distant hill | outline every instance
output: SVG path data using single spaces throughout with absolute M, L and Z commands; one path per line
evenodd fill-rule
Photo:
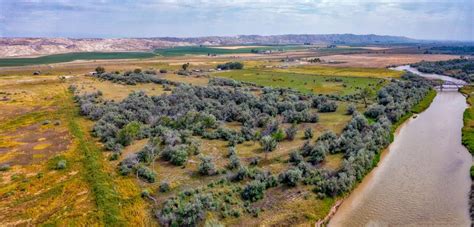
M 169 37 L 159 38 L 157 39 L 174 42 L 185 42 L 203 45 L 232 45 L 255 44 L 265 44 L 269 45 L 284 44 L 302 44 L 306 43 L 319 44 L 374 44 L 379 43 L 383 44 L 396 43 L 405 43 L 414 42 L 418 41 L 407 37 L 397 36 L 365 35 L 343 34 L 289 34 L 287 35 L 273 35 L 269 36 L 251 35 L 227 36 L 213 36 L 207 37 L 185 38 L 179 38 Z
M 345 34 L 320 34 L 316 35 L 306 34 L 291 34 L 287 35 L 273 35 L 269 36 L 251 35 L 227 36 L 217 36 L 186 38 L 168 37 L 146 38 L 124 38 L 110 39 L 92 38 L 84 39 L 62 38 L 0 38 L 0 57 L 36 56 L 62 53 L 81 52 L 106 52 L 129 51 L 151 51 L 158 48 L 164 48 L 178 46 L 207 45 L 240 45 L 255 44 L 266 45 L 289 44 L 302 44 L 306 43 L 317 44 L 379 44 L 402 43 L 416 42 L 416 40 L 404 37 L 398 36 L 363 35 Z

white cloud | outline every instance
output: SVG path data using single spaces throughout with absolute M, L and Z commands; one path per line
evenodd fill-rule
M 292 0 L 179 0 L 82 0 L 78 1 L 68 0 L 0 0 L 0 30 L 4 36 L 33 36 L 37 35 L 48 36 L 54 35 L 69 36 L 106 36 L 110 37 L 137 36 L 192 36 L 215 35 L 255 34 L 314 33 L 366 33 L 404 35 L 416 38 L 447 39 L 474 39 L 473 17 L 474 3 L 470 0 L 439 0 L 434 2 L 426 0 L 344 0 L 340 1 L 322 0 Z

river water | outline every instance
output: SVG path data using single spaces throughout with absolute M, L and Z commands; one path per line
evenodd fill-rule
M 344 202 L 330 222 L 328 226 L 470 226 L 468 198 L 471 182 L 469 170 L 473 159 L 461 142 L 462 115 L 467 106 L 465 97 L 457 91 L 443 91 L 438 93 L 429 108 L 418 116 L 407 121 L 398 132 L 394 141 L 383 154 L 378 166 L 364 179 Z M 398 70 L 407 70 L 429 78 L 450 80 L 454 82 L 465 83 L 452 78 L 434 74 L 425 74 L 407 66 L 394 68 Z

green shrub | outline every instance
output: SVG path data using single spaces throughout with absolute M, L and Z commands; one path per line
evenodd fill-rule
M 470 171 L 471 180 L 472 179 L 474 179 L 474 166 L 471 166 Z
M 255 180 L 246 185 L 241 194 L 241 195 L 244 200 L 248 200 L 254 202 L 263 198 L 266 185 L 260 181 L 259 180 Z
M 286 136 L 283 130 L 282 129 L 278 129 L 277 131 L 272 134 L 272 137 L 277 141 L 282 141 Z
M 156 182 L 155 181 L 156 175 L 152 170 L 147 167 L 143 166 L 140 166 L 137 171 L 138 176 L 143 179 L 150 183 Z
M 67 167 L 67 163 L 66 160 L 59 160 L 56 165 L 56 169 L 59 170 L 65 169 Z
M 168 192 L 170 190 L 170 186 L 168 182 L 162 182 L 159 187 L 159 191 L 163 193 L 166 192 Z
M 296 169 L 291 169 L 284 172 L 279 175 L 279 181 L 284 184 L 290 187 L 295 187 L 302 178 L 302 171 L 298 169 L 294 168 Z
M 11 168 L 9 164 L 4 164 L 0 165 L 0 171 L 7 171 Z
M 304 137 L 305 139 L 309 139 L 313 138 L 314 134 L 313 130 L 311 129 L 313 128 L 306 128 L 304 132 Z
M 212 163 L 212 159 L 208 157 L 202 157 L 201 160 L 201 162 L 198 168 L 199 173 L 202 175 L 209 176 L 214 175 L 218 172 L 217 171 L 213 162 Z

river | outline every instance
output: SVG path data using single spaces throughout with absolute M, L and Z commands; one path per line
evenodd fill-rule
M 471 184 L 469 170 L 473 159 L 467 150 L 461 143 L 461 129 L 463 125 L 462 117 L 464 111 L 467 106 L 465 97 L 457 91 L 440 91 L 437 95 L 428 109 L 417 116 L 405 122 L 397 133 L 393 142 L 383 154 L 380 163 L 363 180 L 343 203 L 329 223 L 329 226 L 421 226 L 470 226 L 468 195 Z M 420 73 L 415 69 L 408 66 L 395 67 L 396 70 L 407 70 L 428 78 L 448 80 L 458 83 L 464 82 L 449 77 L 433 74 Z

